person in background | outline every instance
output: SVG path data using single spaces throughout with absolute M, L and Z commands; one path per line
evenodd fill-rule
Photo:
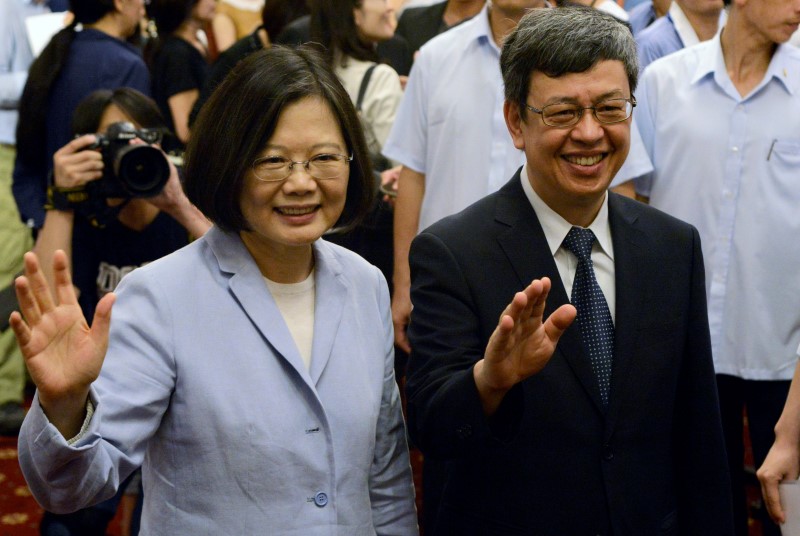
M 241 39 L 218 57 L 212 66 L 209 74 L 193 107 L 190 119 L 190 127 L 194 122 L 202 107 L 216 88 L 239 61 L 252 53 L 270 47 L 276 36 L 280 34 L 287 25 L 300 17 L 310 13 L 307 2 L 295 0 L 265 0 L 262 12 L 262 24 L 249 35 Z
M 728 536 L 733 532 L 730 485 L 714 379 L 705 296 L 703 262 L 698 233 L 692 226 L 607 189 L 627 158 L 638 73 L 635 43 L 626 24 L 599 10 L 578 6 L 528 12 L 505 41 L 500 61 L 505 90 L 504 117 L 515 147 L 525 154 L 525 163 L 502 188 L 454 215 L 437 222 L 415 237 L 410 253 L 413 309 L 408 331 L 413 350 L 408 367 L 407 404 L 410 436 L 426 457 L 446 461 L 439 516 L 424 532 L 434 535 L 538 534 L 639 536 L 656 534 Z
M 48 286 L 35 254 L 26 254 L 26 271 L 15 283 L 23 315 L 15 312 L 10 321 L 38 390 L 19 437 L 20 465 L 34 497 L 47 508 L 69 511 L 113 495 L 122 480 L 141 464 L 144 489 L 143 534 L 417 534 L 414 491 L 398 390 L 394 380 L 392 333 L 387 285 L 380 272 L 355 254 L 319 238 L 332 226 L 351 227 L 368 211 L 375 193 L 365 143 L 351 99 L 321 56 L 308 49 L 275 47 L 255 53 L 238 64 L 204 107 L 188 147 L 185 188 L 189 199 L 215 224 L 204 236 L 177 252 L 133 271 L 98 303 L 91 329 L 77 306 L 64 253 L 54 255 L 55 288 Z
M 639 53 L 640 68 L 642 71 L 651 63 L 657 59 L 682 49 L 710 39 L 715 36 L 719 27 L 724 25 L 725 17 L 723 10 L 723 0 L 673 0 L 667 16 L 661 18 L 635 36 Z
M 630 8 L 626 6 L 629 16 L 629 23 L 634 36 L 635 37 L 643 30 L 660 18 L 666 15 L 672 0 L 644 0 Z
M 797 504 L 789 506 L 781 503 L 779 491 L 779 485 L 784 482 L 790 483 L 797 480 L 800 475 L 800 360 L 796 366 L 787 398 L 781 415 L 775 426 L 775 440 L 757 474 L 767 510 L 775 523 L 780 524 L 786 522 L 786 508 L 797 508 Z M 800 346 L 796 356 L 800 358 Z
M 794 353 L 800 334 L 800 315 L 796 298 L 800 293 L 800 272 L 792 268 L 800 263 L 800 248 L 788 247 L 800 226 L 800 190 L 793 187 L 800 172 L 800 137 L 796 128 L 800 121 L 800 96 L 796 91 L 800 69 L 800 50 L 785 44 L 800 24 L 800 0 L 734 0 L 729 4 L 727 24 L 714 38 L 665 57 L 651 64 L 643 73 L 635 116 L 646 156 L 651 159 L 654 171 L 635 180 L 637 194 L 656 208 L 698 227 L 704 252 L 711 338 L 718 390 L 733 487 L 737 536 L 749 533 L 743 413 L 747 416 L 747 429 L 756 467 L 762 464 L 775 439 L 774 428 L 786 400 L 795 363 Z M 778 535 L 779 528 L 763 514 L 762 529 L 765 536 Z
M 265 2 L 264 0 L 220 0 L 216 7 L 216 12 L 211 22 L 211 27 L 217 52 L 221 53 L 228 49 L 237 41 L 250 34 L 258 28 L 262 21 L 260 15 L 263 10 Z M 303 3 L 303 0 L 295 0 L 296 3 Z
M 145 50 L 145 56 L 151 71 L 152 81 L 152 95 L 167 122 L 169 129 L 174 132 L 181 144 L 187 144 L 190 135 L 189 118 L 192 109 L 208 76 L 207 49 L 199 37 L 199 32 L 214 16 L 216 0 L 153 0 L 148 6 L 148 14 L 155 23 L 158 36 L 149 41 Z
M 94 90 L 130 87 L 140 91 L 146 95 L 150 95 L 150 77 L 139 50 L 125 41 L 130 37 L 138 34 L 140 22 L 145 13 L 143 0 L 73 0 L 70 7 L 74 17 L 70 25 L 56 34 L 33 63 L 20 100 L 17 133 L 17 147 L 12 188 L 22 221 L 32 229 L 39 229 L 44 223 L 47 179 L 52 169 L 52 155 L 71 139 L 71 125 L 73 112 L 80 101 Z
M 485 4 L 485 0 L 447 0 L 428 6 L 415 7 L 403 10 L 399 18 L 396 33 L 401 36 L 407 41 L 412 54 L 416 54 L 423 45 L 437 35 L 473 17 L 479 13 Z

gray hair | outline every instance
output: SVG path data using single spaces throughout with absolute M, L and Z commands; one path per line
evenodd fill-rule
M 531 74 L 536 70 L 550 77 L 558 77 L 568 73 L 581 73 L 587 71 L 601 60 L 619 60 L 624 64 L 632 95 L 637 85 L 638 77 L 638 57 L 634 39 L 627 24 L 610 15 L 589 7 L 579 6 L 568 6 L 548 9 L 534 9 L 527 13 L 504 42 L 500 61 L 505 90 L 505 101 L 518 103 L 523 110 L 527 99 Z

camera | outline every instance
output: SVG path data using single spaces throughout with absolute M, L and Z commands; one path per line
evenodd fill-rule
M 130 122 L 118 122 L 110 125 L 105 134 L 96 134 L 97 141 L 87 148 L 99 149 L 103 157 L 104 167 L 102 180 L 90 182 L 86 187 L 101 197 L 110 198 L 152 197 L 160 193 L 169 179 L 170 171 L 167 159 L 161 150 L 151 145 L 160 141 L 161 131 L 153 129 L 136 129 Z M 134 139 L 140 139 L 148 145 L 128 143 Z

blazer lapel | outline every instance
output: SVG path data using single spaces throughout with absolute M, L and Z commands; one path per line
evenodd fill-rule
M 609 438 L 620 409 L 625 403 L 626 386 L 630 380 L 630 370 L 634 357 L 638 323 L 644 303 L 646 281 L 642 280 L 642 271 L 648 264 L 647 255 L 648 249 L 646 236 L 636 227 L 637 215 L 627 207 L 617 195 L 609 193 L 609 221 L 614 247 L 616 296 L 615 333 L 615 348 L 608 423 L 606 433 Z
M 308 385 L 313 386 L 307 370 L 283 317 L 267 287 L 262 275 L 255 262 L 239 237 L 233 233 L 227 233 L 214 226 L 205 236 L 219 264 L 221 270 L 229 274 L 228 286 L 240 305 L 255 327 L 272 347 L 277 355 L 286 361 L 303 379 Z
M 521 187 L 519 172 L 503 187 L 499 194 L 495 218 L 497 222 L 508 226 L 508 230 L 498 234 L 498 242 L 518 276 L 521 289 L 527 286 L 535 278 L 549 277 L 552 284 L 545 310 L 545 318 L 562 305 L 570 302 L 543 231 L 535 212 Z M 566 361 L 600 412 L 604 412 L 598 385 L 588 357 L 584 353 L 579 327 L 574 323 L 562 336 L 558 343 L 553 359 L 560 357 Z
M 346 306 L 347 288 L 341 265 L 336 258 L 332 246 L 323 240 L 317 240 L 314 245 L 316 269 L 316 288 L 314 334 L 310 375 L 314 385 L 318 382 L 333 352 L 343 313 Z

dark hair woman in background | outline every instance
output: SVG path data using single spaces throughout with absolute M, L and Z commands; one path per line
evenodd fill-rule
M 140 21 L 144 14 L 145 0 L 71 0 L 70 6 L 75 18 L 70 25 L 56 34 L 31 66 L 25 88 L 20 102 L 17 132 L 17 153 L 14 172 L 13 191 L 22 219 L 31 227 L 38 229 L 43 225 L 45 214 L 44 209 L 47 177 L 52 168 L 52 155 L 71 139 L 71 125 L 73 112 L 80 101 L 94 90 L 130 87 L 150 95 L 150 77 L 138 49 L 125 41 L 137 34 Z
M 34 254 L 26 254 L 26 273 L 15 286 L 25 319 L 15 312 L 10 321 L 38 391 L 20 434 L 20 462 L 31 490 L 41 504 L 61 510 L 75 509 L 113 494 L 120 481 L 141 463 L 145 495 L 142 523 L 143 534 L 417 534 L 414 494 L 398 391 L 393 375 L 393 336 L 387 285 L 379 271 L 351 252 L 319 239 L 331 226 L 354 227 L 373 203 L 373 181 L 360 122 L 346 92 L 320 56 L 309 50 L 274 47 L 245 58 L 216 91 L 201 114 L 187 152 L 187 195 L 215 225 L 201 238 L 176 253 L 131 272 L 119 286 L 111 322 L 112 294 L 101 298 L 90 330 L 76 305 L 64 254 L 55 256 L 55 299 Z
M 214 16 L 216 0 L 152 0 L 147 9 L 148 14 L 155 23 L 158 35 L 149 41 L 145 50 L 145 56 L 152 75 L 152 95 L 171 129 L 183 145 L 190 139 L 189 116 L 208 75 L 207 46 L 199 39 L 199 32 Z

